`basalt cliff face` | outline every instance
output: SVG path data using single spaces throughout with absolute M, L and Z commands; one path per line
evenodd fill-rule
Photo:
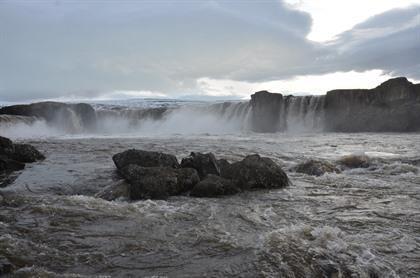
M 83 103 L 73 104 L 69 104 L 57 102 L 40 102 L 24 105 L 13 105 L 0 108 L 0 115 L 11 115 L 22 117 L 26 117 L 27 121 L 32 118 L 36 118 L 44 120 L 50 124 L 60 127 L 66 130 L 77 132 L 82 131 L 91 130 L 96 127 L 96 113 L 91 105 Z M 3 120 L 6 119 L 5 116 L 2 116 Z M 18 117 L 14 119 L 19 119 Z
M 367 90 L 334 90 L 327 93 L 325 105 L 325 130 L 329 131 L 352 132 L 361 132 L 408 131 L 420 131 L 420 84 L 413 84 L 405 78 L 395 78 L 385 82 L 373 89 Z
M 258 92 L 252 95 L 250 103 L 252 109 L 251 118 L 251 129 L 258 132 L 273 132 L 298 129 L 344 132 L 405 132 L 420 131 L 420 84 L 413 84 L 403 77 L 387 80 L 374 89 L 334 90 L 329 92 L 324 96 L 285 96 L 265 91 Z

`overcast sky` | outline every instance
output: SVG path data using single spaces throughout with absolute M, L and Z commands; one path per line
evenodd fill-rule
M 420 0 L 347 0 L 199 1 L 80 1 L 34 1 L 0 0 L 0 101 L 24 101 L 37 99 L 60 98 L 149 97 L 209 96 L 248 97 L 253 91 L 265 89 L 277 92 L 322 94 L 331 89 L 373 87 L 393 76 L 407 76 L 413 83 L 420 79 Z

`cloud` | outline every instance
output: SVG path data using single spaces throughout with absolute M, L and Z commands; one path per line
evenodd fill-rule
M 329 47 L 335 51 L 335 54 L 320 59 L 320 64 L 326 64 L 330 66 L 329 70 L 356 70 L 361 71 L 375 69 L 380 69 L 392 75 L 404 75 L 415 79 L 420 80 L 420 60 L 418 54 L 420 51 L 420 6 L 413 6 L 403 9 L 395 9 L 372 17 L 366 21 L 359 24 L 350 30 L 339 35 L 337 40 Z
M 245 1 L 145 1 L 140 4 L 136 1 L 72 1 L 26 2 L 0 1 L 0 99 L 13 100 L 36 98 L 53 98 L 70 94 L 82 97 L 100 97 L 104 92 L 117 91 L 138 91 L 159 92 L 168 96 L 202 94 L 221 95 L 223 88 L 230 92 L 225 95 L 242 96 L 242 92 L 228 90 L 233 87 L 213 86 L 215 80 L 234 82 L 262 83 L 277 80 L 287 80 L 296 76 L 331 73 L 341 71 L 382 69 L 389 73 L 419 78 L 419 62 L 416 54 L 420 53 L 418 7 L 391 11 L 372 18 L 341 34 L 335 42 L 327 44 L 314 42 L 307 39 L 312 23 L 310 14 L 293 9 L 279 0 L 261 2 Z

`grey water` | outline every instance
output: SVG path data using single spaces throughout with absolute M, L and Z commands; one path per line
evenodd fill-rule
M 13 274 L 17 277 L 93 277 L 101 275 L 118 277 L 420 277 L 420 133 L 328 133 L 308 131 L 273 133 L 254 133 L 245 129 L 246 108 L 235 107 L 235 113 L 225 114 L 223 118 L 216 118 L 200 109 L 201 118 L 198 113 L 175 113 L 161 120 L 131 124 L 112 121 L 99 133 L 65 133 L 40 122 L 0 129 L 1 135 L 32 144 L 47 156 L 46 160 L 28 165 L 11 184 L 0 190 L 2 205 L 0 212 L 0 256 L 7 257 L 19 269 Z M 255 153 L 272 158 L 287 172 L 293 185 L 283 189 L 248 192 L 221 198 L 194 198 L 186 196 L 171 197 L 167 200 L 145 200 L 132 202 L 127 200 L 106 201 L 94 196 L 103 188 L 119 179 L 111 159 L 112 155 L 129 148 L 134 148 L 164 152 L 176 155 L 180 159 L 193 151 L 212 152 L 219 158 L 237 161 L 246 155 Z M 293 167 L 310 158 L 324 159 L 333 163 L 345 155 L 364 153 L 372 160 L 370 168 L 346 170 L 342 172 L 315 177 L 293 172 Z

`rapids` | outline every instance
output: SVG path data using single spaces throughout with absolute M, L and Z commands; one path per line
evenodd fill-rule
M 88 277 L 100 275 L 119 277 L 319 277 L 420 277 L 420 143 L 420 134 L 386 133 L 282 133 L 262 134 L 224 129 L 222 133 L 211 132 L 201 133 L 199 129 L 188 135 L 178 132 L 168 124 L 166 133 L 122 134 L 89 134 L 36 136 L 29 134 L 2 134 L 32 144 L 46 155 L 46 160 L 28 165 L 12 184 L 0 190 L 2 206 L 0 213 L 0 257 L 6 257 L 19 269 L 14 273 L 18 277 Z M 117 179 L 111 155 L 129 148 L 153 150 L 174 154 L 179 158 L 188 155 L 190 151 L 213 152 L 217 157 L 235 161 L 248 154 L 257 153 L 272 158 L 286 170 L 293 184 L 285 189 L 242 193 L 234 196 L 213 199 L 179 196 L 163 201 L 148 200 L 133 202 L 122 200 L 110 202 L 94 197 L 97 192 Z M 294 166 L 310 158 L 323 158 L 333 163 L 344 155 L 362 153 L 368 155 L 372 161 L 370 168 L 346 170 L 341 173 L 315 177 L 292 172 Z M 208 123 L 218 123 L 209 118 Z

